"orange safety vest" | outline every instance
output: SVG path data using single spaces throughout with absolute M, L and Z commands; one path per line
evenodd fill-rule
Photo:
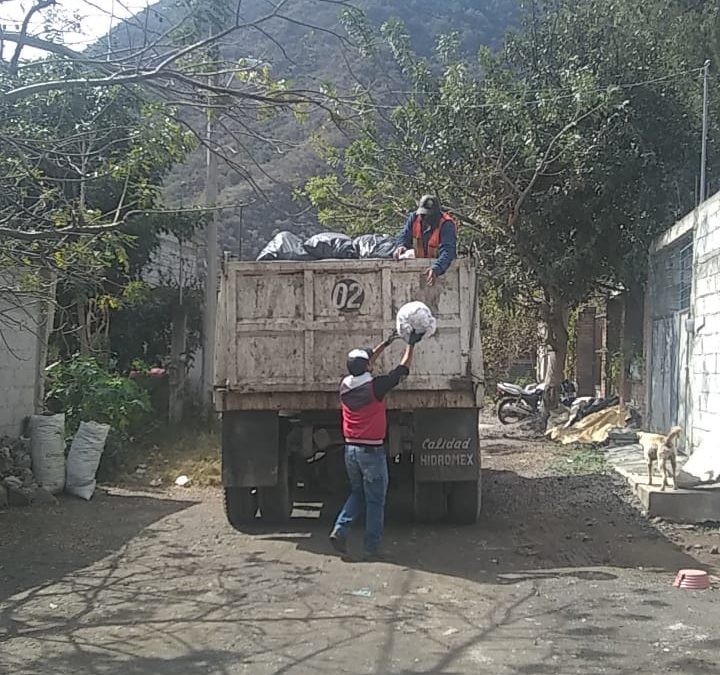
M 423 241 L 422 224 L 421 216 L 416 214 L 412 227 L 412 232 L 413 246 L 416 258 L 438 258 L 438 251 L 441 241 L 441 230 L 444 223 L 448 221 L 453 222 L 457 233 L 457 225 L 450 215 L 442 212 L 439 225 L 433 229 L 428 242 L 428 248 L 426 252 Z

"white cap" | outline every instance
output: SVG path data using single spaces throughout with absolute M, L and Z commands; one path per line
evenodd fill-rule
M 355 359 L 370 360 L 370 355 L 366 349 L 352 349 L 348 355 L 348 359 L 353 360 Z

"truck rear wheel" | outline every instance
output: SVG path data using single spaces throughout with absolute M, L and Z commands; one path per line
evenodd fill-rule
M 289 454 L 285 449 L 281 448 L 278 459 L 277 485 L 259 488 L 258 493 L 259 506 L 262 519 L 268 523 L 281 524 L 289 521 L 293 508 L 293 493 L 291 481 L 289 462 Z
M 479 517 L 481 502 L 481 488 L 480 481 L 474 481 L 458 482 L 451 484 L 448 497 L 448 509 L 450 518 L 453 523 L 462 524 L 472 524 L 476 523 Z
M 258 506 L 256 495 L 249 488 L 235 487 L 225 487 L 225 506 L 227 519 L 233 528 L 237 530 L 242 530 L 244 526 L 251 524 L 255 519 Z
M 413 503 L 413 514 L 415 521 L 423 523 L 437 523 L 444 520 L 447 514 L 447 502 L 443 483 L 439 482 L 415 482 L 414 486 Z

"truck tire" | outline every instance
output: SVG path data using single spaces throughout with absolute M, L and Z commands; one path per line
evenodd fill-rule
M 278 480 L 275 486 L 258 488 L 258 498 L 261 517 L 264 522 L 272 524 L 281 524 L 289 521 L 293 510 L 293 492 L 291 488 L 291 482 L 288 451 L 281 447 L 278 459 Z
M 413 512 L 414 520 L 421 523 L 431 524 L 443 521 L 447 515 L 447 501 L 443 482 L 415 482 L 414 486 L 413 503 Z
M 451 484 L 448 497 L 448 508 L 450 519 L 453 523 L 470 525 L 476 523 L 479 517 L 481 502 L 481 487 L 480 480 L 476 481 L 458 482 Z
M 252 524 L 255 520 L 258 505 L 256 496 L 250 488 L 232 487 L 225 487 L 225 505 L 226 515 L 229 522 L 234 529 L 241 531 L 248 525 Z

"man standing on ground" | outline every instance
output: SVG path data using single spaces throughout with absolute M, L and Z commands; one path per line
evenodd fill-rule
M 408 215 L 403 230 L 398 239 L 398 246 L 394 252 L 394 256 L 397 260 L 405 252 L 412 249 L 416 259 L 426 258 L 435 259 L 427 273 L 427 284 L 432 286 L 439 276 L 443 275 L 448 269 L 457 256 L 457 224 L 450 215 L 442 210 L 438 198 L 431 195 L 424 195 L 420 200 L 416 211 Z
M 337 518 L 329 538 L 333 547 L 342 554 L 347 554 L 347 533 L 354 520 L 365 510 L 364 560 L 379 559 L 384 527 L 384 508 L 389 479 L 386 454 L 384 444 L 387 426 L 386 408 L 383 399 L 409 372 L 415 343 L 420 341 L 422 335 L 413 333 L 400 364 L 388 374 L 372 377 L 372 368 L 386 347 L 399 337 L 395 334 L 373 349 L 354 349 L 348 354 L 347 367 L 349 374 L 341 383 L 340 392 L 343 432 L 346 444 L 345 453 L 345 464 L 351 486 L 351 493 Z

